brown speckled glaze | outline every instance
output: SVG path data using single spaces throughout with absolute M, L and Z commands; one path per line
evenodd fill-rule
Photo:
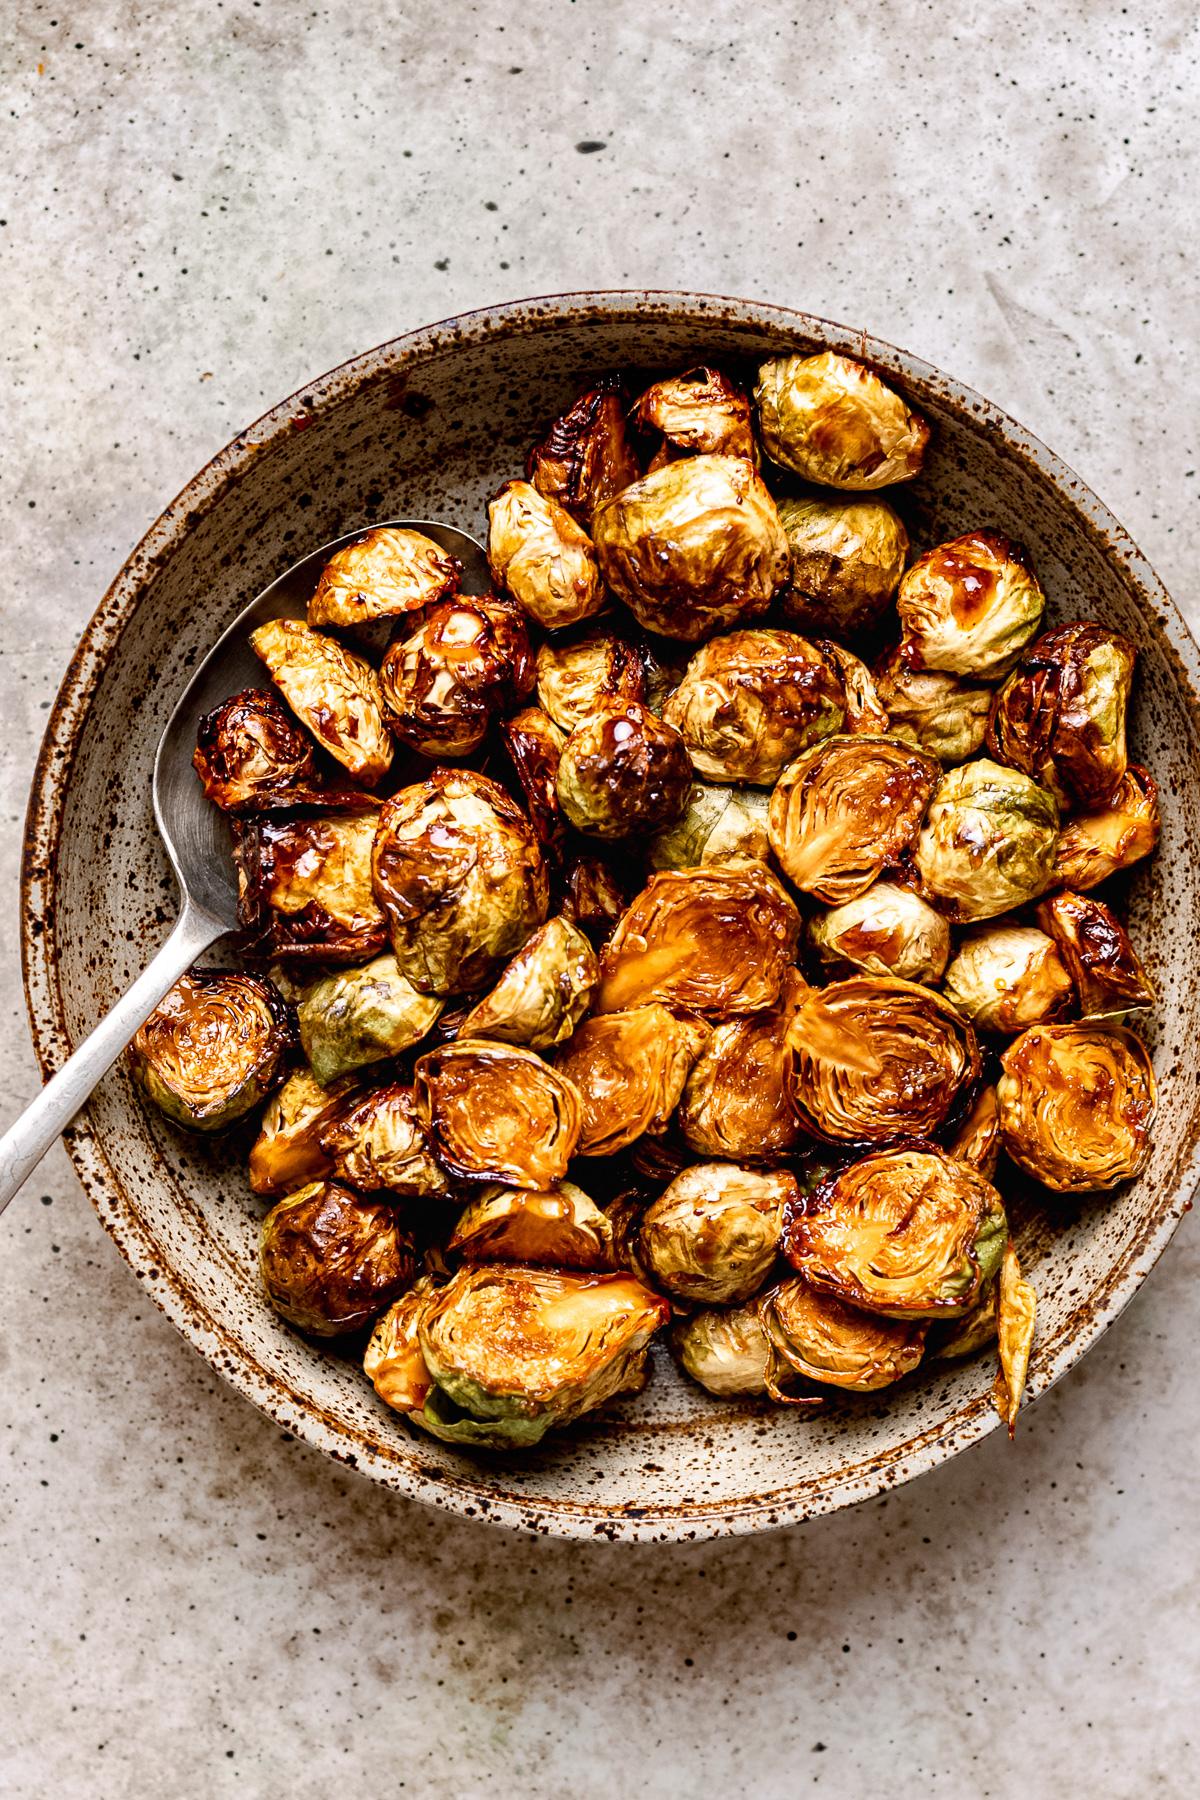
M 389 516 L 442 518 L 483 537 L 486 500 L 584 385 L 611 368 L 665 369 L 827 348 L 871 361 L 932 423 L 926 470 L 902 502 L 918 550 L 986 523 L 1028 545 L 1049 599 L 1049 622 L 1092 617 L 1131 637 L 1141 650 L 1130 748 L 1160 784 L 1165 848 L 1129 886 L 1130 934 L 1163 995 L 1151 1032 L 1161 1109 L 1149 1171 L 1113 1198 L 1053 1201 L 1020 1222 L 1020 1241 L 1041 1301 L 1029 1392 L 1039 1394 L 1072 1365 L 1132 1296 L 1172 1234 L 1197 1178 L 1200 1099 L 1193 1068 L 1200 1031 L 1199 652 L 1153 572 L 1112 516 L 1059 460 L 981 397 L 893 347 L 797 312 L 715 297 L 620 291 L 526 301 L 453 319 L 395 340 L 312 383 L 237 437 L 166 510 L 106 594 L 74 655 L 49 725 L 31 796 L 24 873 L 24 963 L 35 1047 L 48 1077 L 142 967 L 175 916 L 176 891 L 152 823 L 149 776 L 159 734 L 194 665 L 240 608 L 292 561 L 334 536 Z M 377 1400 L 353 1361 L 306 1345 L 273 1317 L 260 1293 L 253 1249 L 262 1204 L 249 1194 L 244 1133 L 215 1148 L 179 1133 L 141 1104 L 121 1065 L 108 1075 L 66 1140 L 101 1219 L 153 1298 L 221 1375 L 293 1433 L 385 1485 L 464 1515 L 566 1536 L 681 1540 L 761 1530 L 861 1501 L 936 1465 L 995 1428 L 989 1359 L 919 1369 L 890 1392 L 833 1402 L 817 1417 L 705 1396 L 655 1347 L 650 1385 L 599 1423 L 552 1438 L 519 1459 L 463 1455 L 412 1430 Z

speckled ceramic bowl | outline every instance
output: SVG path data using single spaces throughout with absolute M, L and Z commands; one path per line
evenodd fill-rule
M 1114 1199 L 1063 1203 L 1022 1225 L 1021 1247 L 1041 1299 L 1028 1391 L 1036 1396 L 1071 1366 L 1131 1297 L 1172 1234 L 1196 1180 L 1200 1095 L 1193 1066 L 1200 1035 L 1200 723 L 1196 701 L 1200 655 L 1164 590 L 1115 520 L 1058 459 L 976 394 L 892 347 L 797 312 L 712 297 L 621 292 L 551 298 L 474 313 L 397 339 L 312 383 L 230 443 L 161 516 L 105 596 L 70 665 L 49 726 L 31 796 L 25 869 L 24 958 L 34 1042 L 47 1077 L 141 968 L 173 918 L 177 897 L 151 818 L 150 771 L 159 734 L 193 666 L 237 611 L 286 566 L 323 541 L 386 516 L 440 517 L 484 536 L 486 496 L 521 467 L 529 443 L 597 371 L 828 348 L 870 360 L 928 417 L 934 432 L 925 472 L 913 488 L 919 547 L 990 522 L 1030 546 L 1056 620 L 1092 616 L 1127 633 L 1142 650 L 1130 739 L 1160 785 L 1166 851 L 1138 871 L 1130 895 L 1131 934 L 1164 995 L 1152 1032 L 1161 1106 L 1149 1171 Z M 566 1536 L 680 1539 L 761 1530 L 860 1501 L 943 1461 L 995 1428 L 990 1358 L 920 1370 L 890 1393 L 834 1403 L 815 1420 L 761 1404 L 711 1399 L 684 1379 L 660 1349 L 647 1390 L 596 1424 L 555 1437 L 521 1459 L 461 1454 L 418 1433 L 378 1402 L 357 1366 L 304 1344 L 272 1316 L 259 1289 L 253 1250 L 262 1204 L 250 1197 L 242 1157 L 182 1135 L 144 1107 L 121 1068 L 108 1075 L 66 1139 L 98 1214 L 150 1295 L 217 1370 L 291 1432 L 383 1484 L 464 1515 Z

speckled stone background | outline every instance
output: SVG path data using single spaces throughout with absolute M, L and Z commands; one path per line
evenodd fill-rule
M 1131 529 L 1192 621 L 1200 625 L 1196 320 L 1197 22 L 1182 0 L 1033 5 L 846 0 L 834 11 L 805 0 L 555 0 L 365 6 L 207 0 L 22 4 L 0 9 L 4 181 L 0 181 L 0 336 L 7 375 L 0 466 L 5 581 L 0 588 L 3 1123 L 35 1090 L 17 963 L 16 875 L 21 819 L 44 716 L 82 625 L 144 528 L 192 473 L 256 414 L 332 364 L 410 327 L 489 301 L 594 286 L 678 287 L 765 298 L 864 326 L 974 384 L 1062 453 Z M 434 1799 L 823 1794 L 834 1800 L 1195 1795 L 1199 1654 L 1195 1342 L 1200 1243 L 1190 1219 L 1135 1302 L 1078 1370 L 1023 1417 L 1015 1446 L 996 1438 L 884 1502 L 759 1539 L 668 1549 L 537 1541 L 443 1517 L 374 1489 L 288 1440 L 223 1385 L 157 1314 L 96 1223 L 63 1153 L 54 1152 L 3 1221 L 5 1626 L 0 1635 L 0 1790 L 26 1800 L 422 1795 Z

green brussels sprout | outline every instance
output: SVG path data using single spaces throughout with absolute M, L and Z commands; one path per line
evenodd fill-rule
M 945 773 L 935 789 L 914 857 L 925 889 L 952 916 L 965 921 L 984 920 L 1023 905 L 1049 887 L 1058 838 L 1059 814 L 1053 795 L 1024 774 L 983 758 Z
M 1096 624 L 1079 621 L 1049 630 L 1030 647 L 994 701 L 987 731 L 988 748 L 997 760 L 1032 777 L 1054 795 L 1063 809 L 1095 810 L 1111 804 L 1127 767 L 1126 715 L 1137 651 L 1129 640 Z
M 993 693 L 991 688 L 944 671 L 913 668 L 901 651 L 884 660 L 876 672 L 877 693 L 889 717 L 889 730 L 948 767 L 962 762 L 977 753 L 984 742 Z
M 417 991 L 401 972 L 395 956 L 388 952 L 359 969 L 337 970 L 308 987 L 297 1009 L 302 1047 L 317 1081 L 325 1086 L 355 1069 L 400 1053 L 425 1037 L 432 1030 L 446 1002 Z
M 793 1378 L 857 1392 L 871 1392 L 893 1384 L 914 1369 L 922 1358 L 927 1325 L 918 1321 L 874 1316 L 795 1276 L 772 1287 L 759 1303 L 759 1319 L 770 1348 L 767 1383 L 775 1398 L 789 1399 L 787 1388 Z
M 379 673 L 385 720 L 395 739 L 430 757 L 465 757 L 480 746 L 494 720 L 532 692 L 534 676 L 525 617 L 515 605 L 488 596 L 446 600 L 409 621 L 387 650 Z
M 566 412 L 554 421 L 545 440 L 530 451 L 525 472 L 539 493 L 563 508 L 589 533 L 595 508 L 639 479 L 641 470 L 627 438 L 625 405 L 619 377 L 605 377 L 592 389 L 582 394 Z
M 1150 854 L 1158 842 L 1160 827 L 1157 787 L 1148 771 L 1138 765 L 1128 764 L 1111 802 L 1096 811 L 1077 815 L 1063 824 L 1056 852 L 1053 882 L 1078 893 L 1092 889 L 1113 874 Z
M 415 1266 L 411 1243 L 399 1228 L 393 1207 L 364 1201 L 336 1183 L 315 1181 L 275 1204 L 261 1224 L 258 1255 L 260 1272 L 270 1305 L 289 1323 L 315 1336 L 331 1337 L 361 1330 L 412 1284 Z
M 570 921 L 556 916 L 534 933 L 503 972 L 496 987 L 473 1008 L 457 1032 L 457 1039 L 484 1038 L 525 1045 L 534 1050 L 548 1050 L 568 1038 L 584 1016 L 599 977 L 599 966 L 589 941 Z
M 1126 932 L 1107 905 L 1088 896 L 1065 892 L 1043 902 L 1037 913 L 1039 923 L 1054 940 L 1075 994 L 1081 1019 L 1124 1019 L 1128 1014 L 1149 1009 L 1156 1002 L 1155 990 Z
M 269 980 L 244 973 L 209 974 L 194 970 L 181 978 L 137 1032 L 126 1054 L 133 1081 L 168 1119 L 193 1131 L 212 1132 L 226 1130 L 267 1096 L 283 1078 L 285 1057 L 296 1041 L 291 1010 Z
M 320 1139 L 337 1179 L 363 1192 L 386 1190 L 403 1197 L 451 1197 L 451 1184 L 434 1158 L 416 1116 L 411 1088 L 396 1082 L 375 1090 L 357 1101 L 322 1129 Z
M 633 413 L 637 423 L 645 431 L 660 432 L 666 442 L 651 464 L 651 471 L 681 454 L 719 454 L 758 462 L 749 396 L 718 369 L 702 366 L 653 384 L 640 398 Z
M 443 1045 L 418 1059 L 414 1072 L 414 1099 L 417 1118 L 430 1139 L 440 1164 L 451 1174 L 467 1181 L 498 1181 L 538 1192 L 561 1183 L 579 1140 L 584 1116 L 581 1097 L 572 1081 L 529 1050 L 479 1039 Z
M 296 620 L 276 619 L 261 625 L 250 636 L 250 645 L 263 662 L 293 712 L 323 746 L 359 783 L 374 787 L 392 766 L 393 744 L 383 719 L 383 704 L 378 675 L 371 665 L 334 639 Z
M 447 1246 L 447 1252 L 457 1252 L 468 1262 L 512 1262 L 563 1269 L 588 1270 L 612 1268 L 613 1228 L 608 1218 L 578 1186 L 565 1180 L 557 1189 L 539 1192 L 501 1187 L 485 1190 L 463 1209 Z
M 463 569 L 458 560 L 421 533 L 409 528 L 383 527 L 373 529 L 335 553 L 327 563 L 308 606 L 307 620 L 310 626 L 354 627 L 379 618 L 390 618 L 414 612 L 449 598 L 458 591 Z
M 812 356 L 783 355 L 761 364 L 755 389 L 763 448 L 772 460 L 820 486 L 856 491 L 871 490 L 916 476 L 921 467 L 930 432 L 923 418 L 864 364 L 829 351 Z
M 793 885 L 834 906 L 863 895 L 886 867 L 899 861 L 913 845 L 939 774 L 938 764 L 895 738 L 863 734 L 834 736 L 806 751 L 783 771 L 770 798 L 769 829 L 771 847 Z
M 1025 549 L 995 531 L 981 529 L 930 550 L 907 570 L 899 586 L 897 605 L 904 631 L 902 654 L 910 666 L 982 678 L 998 678 L 1007 674 L 1038 629 L 1046 602 Z
M 773 1160 L 794 1150 L 802 1137 L 789 1096 L 787 1046 L 791 1022 L 808 989 L 797 970 L 786 974 L 777 1006 L 717 1023 L 690 1071 L 680 1104 L 679 1126 L 690 1149 L 709 1157 L 749 1163 Z
M 706 643 L 690 660 L 683 680 L 664 704 L 663 719 L 680 733 L 697 774 L 708 779 L 772 786 L 785 766 L 805 749 L 843 728 L 844 714 L 840 685 L 817 649 L 794 633 L 759 628 L 734 631 Z
M 652 872 L 691 868 L 743 858 L 765 863 L 770 850 L 767 828 L 769 797 L 763 793 L 699 781 L 692 784 L 679 819 L 652 837 L 646 852 L 646 867 Z
M 785 1171 L 770 1173 L 751 1170 L 732 1163 L 697 1163 L 683 1171 L 649 1207 L 641 1220 L 638 1236 L 639 1259 L 655 1286 L 688 1301 L 706 1305 L 744 1302 L 758 1291 L 774 1263 L 784 1206 L 800 1194 L 794 1176 Z
M 980 1030 L 1012 1034 L 1066 1014 L 1073 1000 L 1072 980 L 1052 937 L 1035 928 L 1001 924 L 972 931 L 965 937 L 945 974 L 945 998 Z
M 584 529 L 555 501 L 542 496 L 529 482 L 514 480 L 507 482 L 489 504 L 488 560 L 494 578 L 543 628 L 557 629 L 576 624 L 600 611 L 606 601 L 593 545 Z
M 846 962 L 870 975 L 891 976 L 928 985 L 941 980 L 950 951 L 950 928 L 947 920 L 910 888 L 881 880 L 874 883 L 861 895 L 809 919 L 809 937 L 823 962 L 835 966 Z
M 976 1169 L 989 1181 L 994 1180 L 1001 1146 L 1001 1140 L 997 1092 L 995 1086 L 985 1086 L 979 1090 L 966 1120 L 947 1145 L 947 1153 L 955 1160 L 967 1163 Z
M 570 734 L 562 750 L 556 781 L 557 798 L 564 816 L 582 833 L 608 841 L 621 840 L 635 833 L 648 835 L 672 823 L 680 814 L 692 781 L 692 767 L 682 737 L 669 723 L 661 722 L 637 701 L 600 708 Z
M 751 1395 L 765 1393 L 769 1345 L 758 1316 L 756 1303 L 731 1308 L 717 1307 L 705 1308 L 675 1322 L 669 1335 L 670 1346 L 681 1367 L 708 1392 L 720 1396 Z
M 536 666 L 537 692 L 543 710 L 565 734 L 572 732 L 602 710 L 631 701 L 644 703 L 646 686 L 646 658 L 642 651 L 603 626 L 592 626 L 568 642 L 548 641 L 538 651 Z
M 321 1133 L 343 1115 L 357 1098 L 357 1079 L 353 1076 L 322 1086 L 307 1068 L 293 1072 L 269 1101 L 263 1115 L 259 1136 L 249 1154 L 250 1187 L 257 1194 L 284 1195 L 333 1172 L 333 1160 L 321 1143 Z
M 1015 1246 L 1009 1238 L 997 1283 L 997 1330 L 1000 1367 L 993 1388 L 993 1401 L 1000 1416 L 1008 1427 L 1010 1439 L 1014 1436 L 1016 1417 L 1024 1391 L 1030 1352 L 1036 1321 L 1036 1293 L 1031 1285 L 1023 1280 Z
M 609 1155 L 632 1144 L 644 1134 L 662 1134 L 678 1103 L 689 1071 L 709 1035 L 709 1027 L 694 1018 L 681 1017 L 660 1004 L 648 1004 L 623 1012 L 607 1013 L 584 1021 L 557 1054 L 556 1066 L 581 1097 L 583 1114 L 577 1154 L 588 1156 Z
M 1003 1071 L 997 1089 L 1003 1145 L 1009 1156 L 1026 1172 L 1055 1192 L 1082 1193 L 1109 1189 L 1142 1173 L 1148 1163 L 1156 1102 L 1155 1078 L 1148 1054 L 1139 1039 L 1123 1027 L 1087 1022 L 1032 1026 L 1012 1043 L 1002 1058 Z
M 909 537 L 898 514 L 883 498 L 839 499 L 824 493 L 779 501 L 779 517 L 788 538 L 792 562 L 792 580 L 781 609 L 790 623 L 817 634 L 851 638 L 874 631 L 880 624 L 895 595 L 909 553 Z

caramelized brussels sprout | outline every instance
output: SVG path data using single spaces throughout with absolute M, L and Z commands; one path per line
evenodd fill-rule
M 255 953 L 294 960 L 336 964 L 358 961 L 383 949 L 387 941 L 386 922 L 371 885 L 371 855 L 379 813 L 373 806 L 361 812 L 230 820 L 234 862 L 239 882 L 239 922 L 252 938 Z
M 940 1360 L 965 1359 L 997 1340 L 997 1319 L 998 1277 L 982 1285 L 977 1299 L 964 1313 L 933 1323 L 927 1347 L 930 1355 Z
M 1079 1016 L 1085 1019 L 1123 1018 L 1130 1013 L 1152 1007 L 1157 994 L 1128 936 L 1110 909 L 1097 899 L 1072 893 L 1062 893 L 1042 903 L 1038 910 L 1038 922 L 1053 939 L 1077 995 Z
M 793 633 L 759 628 L 735 631 L 710 641 L 692 657 L 683 680 L 664 705 L 663 719 L 680 732 L 697 773 L 708 778 L 770 786 L 800 751 L 842 729 L 844 714 L 839 686 L 816 648 Z
M 1058 842 L 1054 868 L 1054 882 L 1077 892 L 1090 890 L 1113 874 L 1150 854 L 1158 842 L 1160 827 L 1157 787 L 1148 771 L 1138 765 L 1128 764 L 1111 802 L 1097 811 L 1077 815 L 1064 823 Z
M 673 822 L 679 815 L 691 785 L 692 771 L 687 750 L 678 732 L 635 700 L 602 708 L 570 733 L 562 750 L 557 777 L 557 796 L 562 813 L 580 832 L 608 841 L 620 840 L 635 832 L 650 834 Z
M 393 1409 L 414 1417 L 420 1414 L 426 1396 L 433 1387 L 433 1379 L 425 1363 L 418 1332 L 420 1317 L 438 1290 L 429 1276 L 423 1276 L 378 1319 L 364 1357 L 364 1371 L 380 1398 Z
M 719 1396 L 763 1394 L 766 1390 L 766 1369 L 770 1348 L 758 1316 L 758 1305 L 750 1304 L 734 1308 L 709 1307 L 675 1322 L 670 1333 L 670 1347 L 684 1370 L 709 1392 Z
M 928 1143 L 867 1155 L 787 1209 L 781 1240 L 782 1251 L 807 1283 L 850 1304 L 892 1318 L 930 1318 L 967 1311 L 999 1267 L 1008 1231 L 1000 1195 L 975 1169 L 944 1154 Z
M 339 642 L 295 620 L 279 619 L 259 626 L 248 640 L 294 712 L 330 754 L 365 786 L 375 786 L 391 766 L 394 746 L 383 722 L 383 705 L 378 676 L 370 664 L 343 647 Z
M 988 748 L 997 760 L 1034 778 L 1055 795 L 1063 809 L 1098 810 L 1112 803 L 1127 766 L 1126 713 L 1137 648 L 1125 638 L 1093 623 L 1075 622 L 1049 630 L 1030 647 L 994 701 L 987 731 Z
M 774 1397 L 787 1400 L 786 1379 L 796 1376 L 822 1385 L 869 1393 L 893 1384 L 914 1369 L 922 1358 L 927 1325 L 914 1319 L 877 1317 L 841 1300 L 835 1292 L 823 1292 L 797 1276 L 771 1287 L 759 1305 L 759 1318 L 770 1347 L 767 1381 Z
M 463 567 L 458 560 L 421 533 L 404 527 L 379 527 L 337 551 L 327 563 L 307 608 L 309 626 L 353 627 L 377 618 L 403 615 L 447 599 L 458 591 Z
M 925 421 L 864 364 L 829 351 L 814 356 L 784 355 L 768 360 L 760 366 L 756 387 L 762 443 L 767 455 L 775 462 L 824 487 L 856 491 L 871 490 L 914 477 L 920 470 L 930 431 Z
M 565 870 L 563 878 L 562 916 L 579 927 L 596 947 L 606 939 L 629 903 L 629 896 L 607 864 L 597 856 L 585 854 L 574 858 Z
M 843 730 L 846 734 L 889 735 L 889 717 L 880 699 L 873 676 L 865 663 L 850 651 L 830 639 L 820 639 L 813 646 L 823 658 L 838 689 L 845 714 Z
M 719 454 L 758 462 L 749 396 L 718 369 L 702 366 L 653 384 L 641 397 L 635 409 L 635 421 L 644 430 L 661 432 L 668 446 L 683 454 Z
M 208 799 L 223 810 L 233 812 L 262 809 L 275 805 L 291 805 L 316 789 L 317 777 L 312 743 L 290 719 L 276 695 L 268 689 L 246 689 L 200 719 L 193 763 Z
M 1007 674 L 1038 629 L 1046 601 L 1026 551 L 994 530 L 978 530 L 929 551 L 908 569 L 899 586 L 897 605 L 905 635 L 903 653 L 910 666 L 966 676 L 997 678 Z
M 950 952 L 950 924 L 912 889 L 881 880 L 875 882 L 862 894 L 809 920 L 809 936 L 823 962 L 835 966 L 846 962 L 870 975 L 891 976 L 929 985 L 940 981 Z
M 618 380 L 608 378 L 581 396 L 552 426 L 544 442 L 534 448 L 528 458 L 526 472 L 537 491 L 566 510 L 588 532 L 597 506 L 635 482 L 642 473 L 627 440 L 624 406 Z
M 655 1000 L 701 1013 L 738 1014 L 757 1011 L 777 1003 L 786 970 L 793 961 L 801 924 L 799 913 L 781 884 L 763 864 L 741 861 L 658 873 L 629 905 L 601 956 L 601 984 L 593 1003 L 596 1013 L 620 1011 Z
M 768 1173 L 749 1170 L 732 1163 L 713 1162 L 687 1167 L 646 1211 L 640 1223 L 638 1242 L 640 1259 L 654 1285 L 698 1304 L 740 1303 L 749 1299 L 761 1286 L 774 1261 L 784 1206 L 800 1194 L 795 1177 L 785 1171 Z
M 417 1118 L 430 1138 L 439 1161 L 450 1174 L 469 1181 L 499 1181 L 533 1190 L 549 1189 L 565 1177 L 570 1157 L 575 1153 L 584 1119 L 583 1101 L 571 1078 L 526 1049 L 475 1039 L 445 1045 L 421 1057 L 415 1066 L 413 1094 Z
M 851 638 L 878 628 L 895 594 L 908 557 L 909 537 L 898 514 L 883 498 L 845 499 L 816 494 L 779 502 L 779 516 L 789 541 L 792 563 L 791 585 L 783 601 L 783 616 L 803 630 Z
M 1036 1294 L 1032 1286 L 1022 1278 L 1018 1257 L 1013 1242 L 1009 1238 L 998 1279 L 997 1319 L 1000 1368 L 995 1379 L 992 1396 L 997 1410 L 1008 1427 L 1010 1439 L 1014 1436 L 1016 1417 L 1024 1390 L 1031 1346 L 1036 1320 Z
M 1086 1022 L 1033 1026 L 1014 1041 L 1002 1058 L 1003 1072 L 997 1087 L 1003 1145 L 1009 1156 L 1030 1175 L 1054 1191 L 1072 1193 L 1109 1189 L 1142 1173 L 1149 1159 L 1156 1098 L 1154 1075 L 1147 1052 L 1138 1038 L 1124 1028 Z
M 534 680 L 526 624 L 515 608 L 493 600 L 475 598 L 447 600 L 416 617 L 390 647 L 379 670 L 385 720 L 394 737 L 427 756 L 466 756 L 478 747 L 499 712 L 529 694 Z
M 303 1049 L 317 1081 L 325 1086 L 354 1070 L 399 1053 L 426 1037 L 442 1012 L 444 1001 L 416 990 L 400 970 L 395 956 L 388 951 L 360 968 L 340 970 L 318 979 L 304 994 L 296 1009 Z
M 863 895 L 886 867 L 899 861 L 914 843 L 940 771 L 936 762 L 892 737 L 865 735 L 836 735 L 806 751 L 783 771 L 771 796 L 768 830 L 772 849 L 795 886 L 834 906 Z
M 975 755 L 983 745 L 993 696 L 991 688 L 947 672 L 913 668 L 902 650 L 885 659 L 876 672 L 877 693 L 890 718 L 889 730 L 947 766 L 958 764 Z
M 483 1038 L 525 1045 L 535 1050 L 549 1050 L 570 1036 L 586 1012 L 600 973 L 595 955 L 586 937 L 568 920 L 557 916 L 535 931 L 502 974 L 496 987 L 472 1009 L 458 1031 L 458 1039 Z
M 948 1144 L 947 1153 L 955 1160 L 969 1164 L 990 1181 L 994 1180 L 1001 1144 L 998 1101 L 996 1088 L 988 1085 L 979 1091 L 966 1121 Z
M 661 717 L 667 700 L 683 678 L 689 658 L 688 645 L 658 638 L 652 649 L 648 641 L 639 646 L 645 672 L 645 689 L 644 702 L 657 717 Z
M 977 929 L 966 936 L 946 972 L 944 991 L 947 1001 L 980 1030 L 1011 1034 L 1063 1016 L 1072 1008 L 1072 981 L 1052 936 L 1034 928 L 1001 924 Z
M 522 811 L 496 783 L 476 773 L 441 769 L 422 784 L 401 790 L 382 807 L 372 860 L 375 893 L 386 915 L 400 969 L 418 990 L 442 995 L 480 990 L 546 918 L 549 904 L 549 876 L 533 830 Z
M 599 506 L 594 519 L 595 548 L 604 579 L 645 628 L 671 638 L 695 643 L 724 627 L 762 615 L 785 582 L 789 565 L 787 542 L 772 497 L 749 461 L 727 456 L 701 455 L 668 464 Z
M 1025 904 L 1049 886 L 1058 837 L 1058 808 L 1052 795 L 1024 774 L 983 758 L 947 772 L 936 787 L 914 856 L 926 893 L 941 901 L 943 910 L 962 921 L 984 920 Z
M 363 1192 L 387 1190 L 402 1197 L 451 1196 L 450 1182 L 435 1160 L 417 1120 L 411 1088 L 395 1082 L 366 1095 L 321 1130 L 320 1142 L 331 1161 L 337 1179 Z
M 258 1252 L 260 1274 L 271 1306 L 284 1320 L 301 1330 L 320 1337 L 333 1337 L 362 1329 L 411 1285 L 416 1268 L 411 1243 L 400 1229 L 391 1206 L 366 1202 L 334 1182 L 314 1181 L 276 1204 L 261 1224 Z
M 974 1031 L 940 995 L 908 981 L 858 976 L 807 992 L 793 1021 L 789 1041 L 792 1101 L 802 1126 L 814 1137 L 839 1144 L 883 1145 L 903 1139 L 932 1137 L 969 1095 L 980 1074 L 981 1059 Z
M 790 1100 L 786 1048 L 790 1026 L 807 987 L 797 971 L 786 973 L 778 1006 L 718 1023 L 691 1070 L 680 1105 L 679 1124 L 689 1148 L 703 1155 L 747 1162 L 774 1159 L 795 1149 L 801 1135 Z
M 291 1010 L 268 980 L 245 973 L 208 974 L 193 970 L 177 982 L 134 1037 L 126 1055 L 134 1082 L 168 1119 L 189 1129 L 208 1132 L 224 1130 L 261 1101 L 282 1079 L 285 1056 L 296 1042 Z
M 770 851 L 767 823 L 769 796 L 754 791 L 693 781 L 679 819 L 652 837 L 646 850 L 646 866 L 652 872 L 691 868 L 743 858 L 765 863 Z
M 356 1081 L 351 1077 L 327 1086 L 321 1085 L 307 1068 L 292 1073 L 272 1097 L 264 1111 L 260 1132 L 249 1156 L 250 1187 L 257 1194 L 284 1195 L 334 1172 L 333 1159 L 321 1144 L 321 1133 L 347 1111 L 356 1096 Z
M 548 642 L 538 650 L 536 667 L 537 693 L 543 709 L 563 732 L 569 733 L 587 722 L 600 710 L 629 701 L 644 702 L 646 686 L 646 660 L 642 652 L 602 626 L 592 627 L 568 643 Z
M 557 1189 L 539 1192 L 509 1188 L 483 1191 L 462 1213 L 446 1248 L 470 1262 L 515 1262 L 529 1265 L 582 1270 L 611 1268 L 612 1227 L 607 1217 L 581 1189 L 568 1181 Z
M 645 1135 L 663 1132 L 682 1094 L 689 1070 L 708 1037 L 708 1027 L 694 1019 L 680 1018 L 660 1004 L 649 1004 L 624 1012 L 608 1013 L 585 1021 L 556 1055 L 556 1066 L 581 1097 L 583 1114 L 577 1153 L 586 1156 L 610 1155 Z
M 526 481 L 508 481 L 489 504 L 488 559 L 494 577 L 537 622 L 549 630 L 574 625 L 600 611 L 606 600 L 593 544 L 581 526 L 556 502 L 543 496 Z
M 542 710 L 529 706 L 502 722 L 500 729 L 525 800 L 526 809 L 542 849 L 550 857 L 557 858 L 563 844 L 566 829 L 557 794 L 557 776 L 565 735 Z

